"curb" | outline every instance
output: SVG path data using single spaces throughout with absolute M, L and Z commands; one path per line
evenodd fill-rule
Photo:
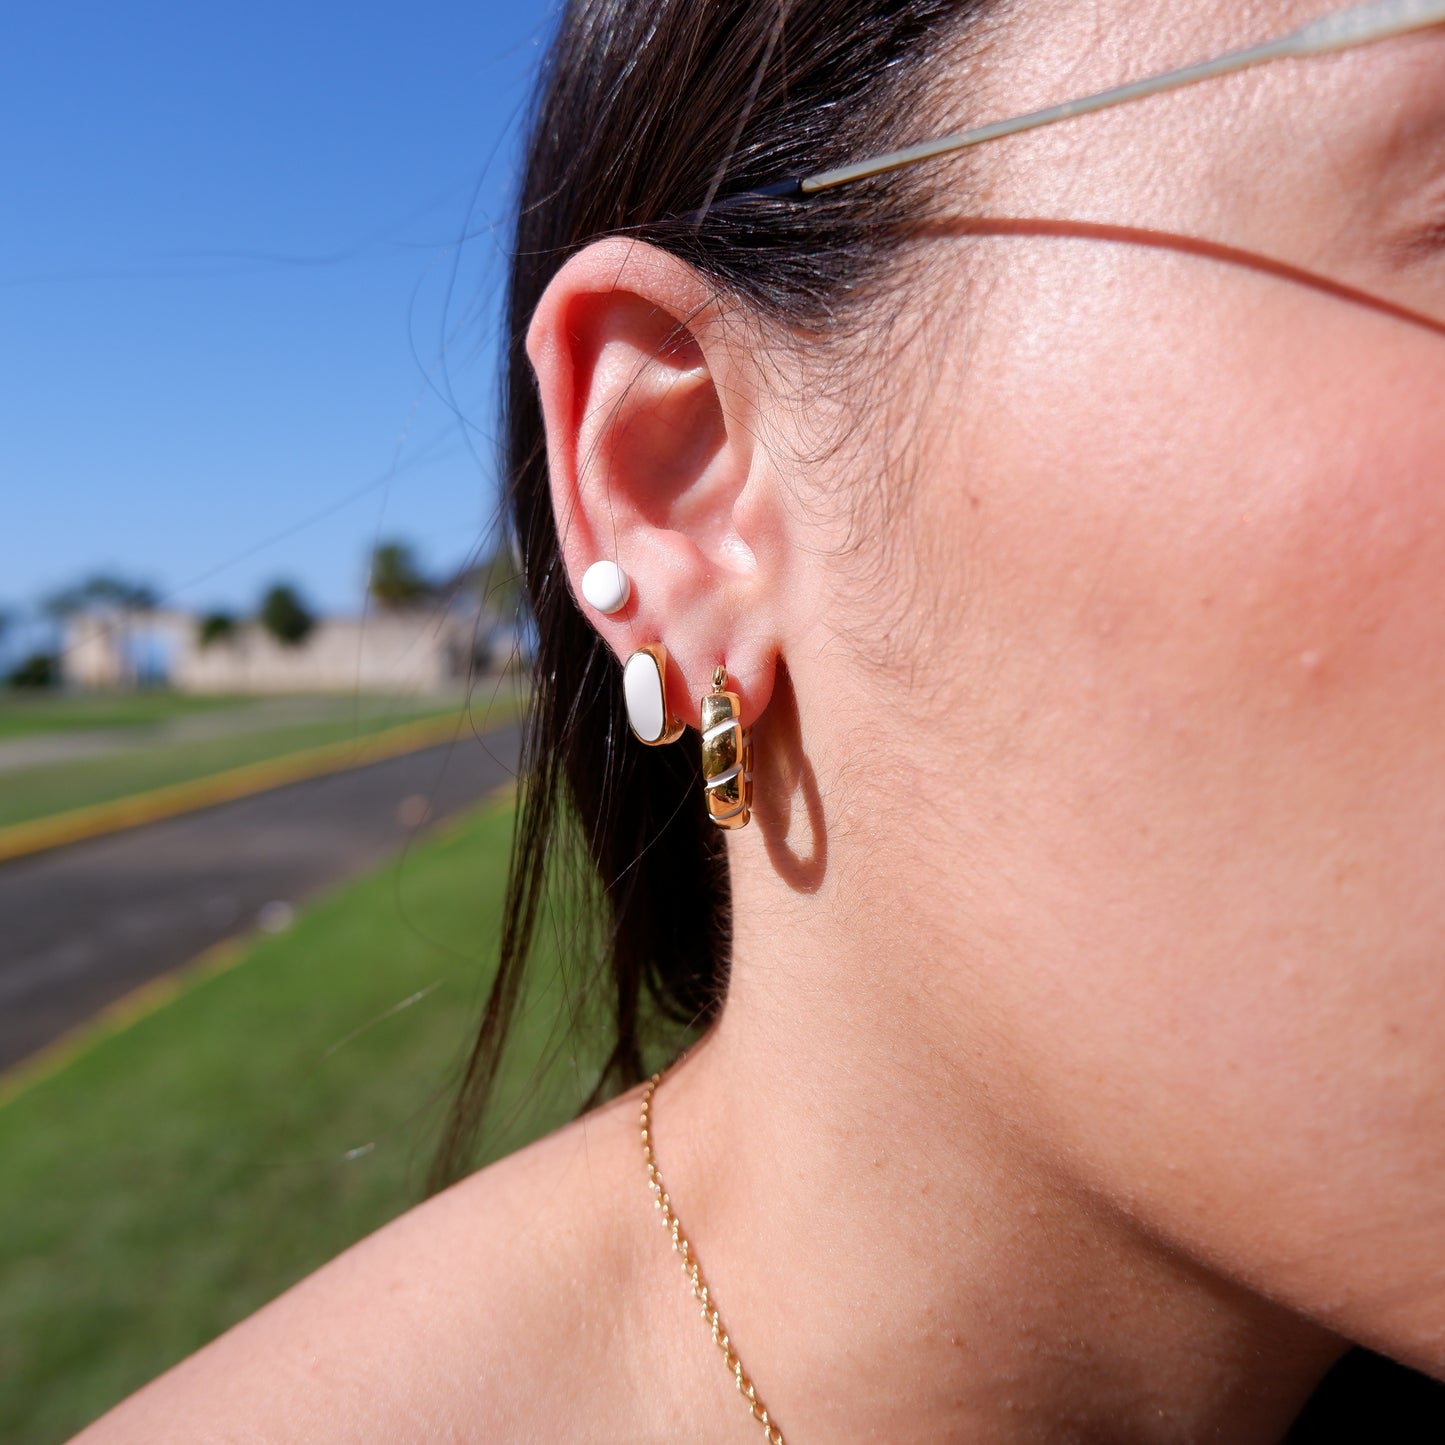
M 145 792 L 0 828 L 0 863 L 117 832 L 324 775 L 355 768 L 455 739 L 469 730 L 465 715 L 450 713 L 442 717 L 423 719 L 360 737 L 322 745 Z
M 58 1073 L 99 1042 L 117 1034 L 166 1005 L 190 987 L 230 969 L 243 959 L 253 938 L 249 935 L 235 935 L 211 946 L 186 964 L 137 986 L 0 1075 L 0 1110 L 43 1081 Z
M 251 930 L 224 938 L 185 963 L 130 990 L 0 1074 L 0 1109 L 60 1072 L 96 1046 L 154 1014 L 192 988 L 226 972 L 245 961 L 266 935 Z M 479 813 L 515 802 L 516 782 L 510 780 L 491 791 L 474 806 L 426 831 L 428 841 L 441 841 L 463 829 Z

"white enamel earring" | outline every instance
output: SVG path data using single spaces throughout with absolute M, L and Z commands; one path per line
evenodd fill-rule
M 611 615 L 621 610 L 630 598 L 630 579 L 620 566 L 609 560 L 602 560 L 589 565 L 582 579 L 581 590 L 588 605 L 604 615 Z
M 624 667 L 624 697 L 630 726 L 640 741 L 650 746 L 671 743 L 681 736 L 684 726 L 680 719 L 668 716 L 666 698 L 666 673 L 668 655 L 662 643 L 652 643 L 642 647 L 632 653 Z

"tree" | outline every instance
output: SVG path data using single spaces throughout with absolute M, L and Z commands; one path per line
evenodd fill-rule
M 265 630 L 283 646 L 298 647 L 314 629 L 315 620 L 296 590 L 288 584 L 278 583 L 268 590 L 262 600 L 259 619 Z
M 96 573 L 75 585 L 52 594 L 43 601 L 42 608 L 52 618 L 62 620 L 83 611 L 102 609 L 126 613 L 145 613 L 155 611 L 159 598 L 156 590 L 148 584 L 129 580 L 106 573 Z
M 40 611 L 54 623 L 61 624 L 85 609 L 86 599 L 80 586 L 72 586 L 47 595 L 40 602 Z
M 433 590 L 418 566 L 412 548 L 404 542 L 395 541 L 379 544 L 374 548 L 369 565 L 367 587 L 369 593 L 382 608 L 396 610 L 427 597 Z
M 104 639 L 113 650 L 116 661 L 115 681 L 130 685 L 140 683 L 133 644 L 132 625 L 138 616 L 154 612 L 160 600 L 157 591 L 149 584 L 98 571 L 78 583 L 48 596 L 41 601 L 41 611 L 55 624 L 57 652 L 65 652 L 68 623 L 85 614 L 100 616 L 94 636 Z
M 478 569 L 477 590 L 482 605 L 500 618 L 515 619 L 523 599 L 519 564 L 508 545 L 500 544 Z
M 223 611 L 212 611 L 199 618 L 197 622 L 197 641 L 200 649 L 205 650 L 215 643 L 229 641 L 235 636 L 238 626 L 238 620 L 233 613 Z
M 50 688 L 59 683 L 59 669 L 58 658 L 52 653 L 36 652 L 31 654 L 18 666 L 9 673 L 7 679 L 11 687 L 29 689 Z
M 159 604 L 159 594 L 155 588 L 146 583 L 108 577 L 91 578 L 90 587 L 99 589 L 98 601 L 109 602 L 125 613 L 153 613 Z

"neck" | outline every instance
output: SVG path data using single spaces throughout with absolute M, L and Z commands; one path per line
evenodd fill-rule
M 659 1089 L 654 1115 L 658 1151 L 673 1203 L 698 1253 L 727 1328 L 763 1400 L 791 1440 L 988 1441 L 1277 1441 L 1342 1346 L 1339 1340 L 1155 1240 L 1124 1208 L 1100 1197 L 1019 1123 L 1017 1083 L 997 1087 L 956 995 L 965 966 L 945 929 L 862 900 L 831 880 L 858 876 L 836 849 L 822 870 L 805 803 L 792 811 L 788 840 L 766 827 L 731 849 L 736 939 L 728 998 L 722 1019 Z

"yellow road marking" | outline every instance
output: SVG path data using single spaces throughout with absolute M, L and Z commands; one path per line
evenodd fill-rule
M 470 734 L 466 717 L 455 714 L 419 720 L 357 738 L 347 739 L 232 768 L 216 774 L 0 828 L 0 862 L 83 841 L 277 788 L 287 784 L 362 766 Z
M 238 934 L 214 944 L 189 962 L 136 987 L 0 1074 L 0 1109 L 40 1083 L 56 1075 L 99 1044 L 127 1030 L 201 984 L 232 969 L 250 956 L 264 935 Z M 442 841 L 474 822 L 478 813 L 515 802 L 516 781 L 508 781 L 489 792 L 479 805 L 429 831 L 427 842 Z
M 59 1072 L 98 1043 L 121 1032 L 163 1007 L 189 988 L 234 966 L 245 956 L 250 939 L 237 935 L 212 946 L 187 964 L 136 987 L 89 1018 L 61 1034 L 49 1044 L 0 1075 L 0 1109 L 37 1084 Z

